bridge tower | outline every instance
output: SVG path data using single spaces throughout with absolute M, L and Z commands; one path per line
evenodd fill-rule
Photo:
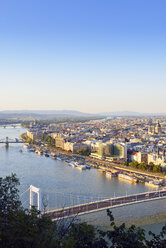
M 7 148 L 9 144 L 8 140 L 8 137 L 5 137 L 5 145 Z
M 41 213 L 42 209 L 42 204 L 41 193 L 41 189 L 33 186 L 31 184 L 30 186 L 30 209 L 31 209 L 33 205 L 34 207 L 33 200 L 33 193 L 36 193 L 37 195 L 37 211 L 38 209 Z

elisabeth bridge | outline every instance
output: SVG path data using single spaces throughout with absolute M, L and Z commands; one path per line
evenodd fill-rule
M 135 194 L 128 195 L 109 198 L 108 199 L 96 200 L 91 199 L 91 201 L 84 203 L 78 204 L 73 204 L 69 206 L 65 206 L 64 199 L 63 200 L 63 206 L 60 207 L 52 210 L 47 211 L 48 202 L 48 198 L 47 200 L 42 197 L 41 189 L 35 187 L 31 185 L 26 191 L 21 194 L 21 197 L 24 193 L 29 192 L 30 194 L 29 202 L 30 204 L 30 209 L 34 204 L 34 196 L 36 195 L 36 206 L 39 211 L 43 214 L 50 216 L 52 220 L 56 220 L 69 217 L 77 216 L 85 214 L 91 213 L 108 209 L 116 208 L 124 206 L 136 204 L 145 202 L 161 200 L 166 198 L 166 190 L 161 190 L 146 192 Z

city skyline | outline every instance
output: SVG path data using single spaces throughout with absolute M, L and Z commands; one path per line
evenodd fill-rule
M 130 111 L 147 113 L 165 113 L 166 100 L 165 96 L 166 86 L 166 46 L 166 39 L 165 26 L 166 22 L 165 11 L 166 3 L 162 0 L 156 1 L 144 0 L 134 1 L 128 0 L 110 1 L 106 0 L 102 1 L 87 0 L 83 1 L 23 1 L 18 0 L 14 1 L 0 2 L 0 45 L 1 49 L 0 64 L 0 83 L 1 87 L 0 94 L 1 101 L 0 106 L 0 111 L 13 109 L 18 110 L 55 110 L 70 109 L 90 113 L 125 111 Z

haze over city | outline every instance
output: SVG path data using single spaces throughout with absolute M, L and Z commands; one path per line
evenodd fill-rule
M 135 0 L 102 1 L 96 0 L 72 1 L 55 1 L 51 0 L 45 1 L 40 0 L 32 1 L 10 0 L 0 2 L 0 45 L 1 49 L 0 62 L 0 83 L 1 87 L 0 94 L 0 111 L 13 109 L 18 110 L 55 110 L 70 109 L 90 113 L 121 111 L 127 110 L 131 111 L 160 113 L 165 112 L 166 100 L 165 96 L 166 88 L 166 45 L 166 34 L 165 30 L 166 22 L 165 12 L 166 4 L 165 0 Z

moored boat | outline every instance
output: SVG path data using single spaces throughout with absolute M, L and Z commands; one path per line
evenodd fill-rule
M 86 170 L 86 165 L 77 165 L 76 168 L 78 168 L 80 170 Z
M 31 148 L 27 151 L 31 152 L 35 152 L 35 148 Z
M 49 157 L 49 154 L 46 152 L 44 153 L 45 157 Z
M 106 174 L 107 176 L 116 177 L 118 176 L 118 172 L 106 171 Z
M 120 173 L 118 174 L 118 178 L 123 179 L 129 181 L 133 183 L 138 183 L 138 179 L 135 177 L 124 174 Z
M 159 188 L 159 184 L 154 182 L 155 181 L 147 181 L 146 180 L 145 185 L 148 186 L 158 189 Z
M 86 165 L 86 169 L 90 169 L 91 167 L 91 165 Z
M 38 154 L 39 155 L 43 155 L 43 151 L 40 151 L 39 149 Z

